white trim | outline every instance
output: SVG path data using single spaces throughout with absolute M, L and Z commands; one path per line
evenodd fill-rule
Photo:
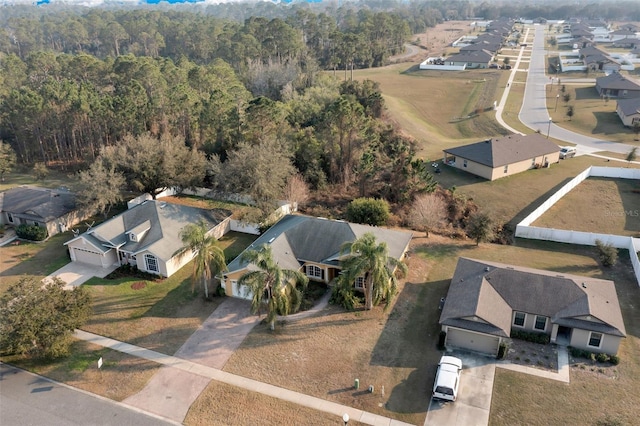
M 542 331 L 546 331 L 547 323 L 547 317 L 542 315 L 536 315 L 535 317 L 534 326 L 534 330 Z M 543 318 L 544 320 L 544 326 L 542 329 L 538 328 L 537 327 L 537 322 L 539 318 Z
M 145 267 L 147 271 L 152 272 L 159 273 L 160 271 L 159 265 L 158 258 L 152 254 L 148 253 L 144 255 L 145 263 Z M 154 264 L 154 268 L 150 267 Z
M 602 343 L 604 339 L 604 333 L 591 331 L 587 340 L 587 347 L 596 348 L 600 349 L 602 347 Z M 598 346 L 592 345 L 590 343 L 592 338 L 594 334 L 599 335 L 600 335 L 600 339 L 599 344 Z
M 514 311 L 514 314 L 512 322 L 512 326 L 520 328 L 525 328 L 526 325 L 527 313 L 522 312 L 518 311 Z M 516 324 L 516 320 L 517 314 L 523 314 L 524 316 L 522 325 Z
M 364 276 L 360 276 L 355 279 L 354 285 L 356 289 L 363 290 L 364 288 L 365 281 L 365 277 Z
M 316 265 L 310 264 L 306 265 L 305 264 L 306 273 L 307 277 L 311 278 L 320 279 L 320 280 L 324 279 L 323 275 L 323 269 Z

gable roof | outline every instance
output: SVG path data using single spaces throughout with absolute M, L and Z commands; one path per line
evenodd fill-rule
M 596 85 L 601 88 L 606 89 L 629 90 L 635 91 L 640 90 L 640 85 L 636 82 L 628 77 L 617 72 L 613 72 L 607 76 L 601 77 L 596 78 Z
M 443 152 L 494 168 L 557 152 L 559 149 L 557 145 L 550 141 L 540 134 L 535 133 L 528 135 L 519 135 L 515 134 L 499 138 L 495 138 L 484 141 L 462 146 L 444 150 Z
M 76 199 L 75 195 L 67 191 L 57 190 L 28 186 L 19 186 L 0 193 L 0 211 L 8 212 L 13 214 L 17 214 L 30 219 L 47 222 L 63 216 L 76 209 Z
M 628 116 L 636 114 L 640 114 L 640 98 L 631 98 L 627 99 L 621 99 L 617 100 L 617 106 L 622 112 L 626 116 Z
M 148 250 L 161 259 L 168 260 L 183 246 L 180 233 L 186 224 L 197 223 L 202 220 L 207 224 L 209 230 L 231 216 L 232 212 L 222 209 L 214 209 L 208 210 L 153 200 L 148 200 L 120 214 L 77 237 L 63 244 L 67 245 L 81 237 L 105 252 L 114 247 L 118 247 L 120 251 L 136 254 L 144 250 Z M 139 241 L 134 241 L 128 237 L 131 233 L 140 235 Z
M 264 244 L 271 245 L 273 257 L 282 268 L 297 270 L 306 262 L 311 262 L 329 265 L 338 266 L 341 246 L 346 242 L 354 241 L 369 232 L 374 234 L 377 241 L 386 243 L 389 256 L 398 259 L 404 254 L 412 237 L 412 233 L 384 228 L 300 215 L 286 215 L 257 239 L 246 249 L 254 249 Z M 228 266 L 228 272 L 240 270 L 250 266 L 238 256 Z
M 506 337 L 510 334 L 512 315 L 513 311 L 542 315 L 550 318 L 552 323 L 596 331 L 623 337 L 626 333 L 614 284 L 612 281 L 521 267 L 494 262 L 482 261 L 466 258 L 459 258 L 440 319 L 440 324 L 462 327 L 477 331 Z M 466 319 L 474 317 L 480 318 L 483 322 Z
M 465 51 L 458 54 L 453 55 L 445 59 L 445 61 L 454 62 L 470 62 L 487 63 L 494 57 L 491 53 L 485 49 L 481 49 L 483 50 Z

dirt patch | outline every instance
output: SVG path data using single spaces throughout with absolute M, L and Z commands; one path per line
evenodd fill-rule
M 147 286 L 146 282 L 142 281 L 139 281 L 132 284 L 131 287 L 134 290 L 140 290 L 146 287 Z
M 437 25 L 436 27 L 427 29 L 424 33 L 413 35 L 412 42 L 423 50 L 421 53 L 426 54 L 425 58 L 428 56 L 445 56 L 458 49 L 450 47 L 450 44 L 462 36 L 475 34 L 479 31 L 471 26 L 469 21 L 447 21 Z
M 516 339 L 513 339 L 507 353 L 505 360 L 512 362 L 510 363 L 557 372 L 558 370 L 558 355 L 557 346 L 553 344 L 544 345 Z

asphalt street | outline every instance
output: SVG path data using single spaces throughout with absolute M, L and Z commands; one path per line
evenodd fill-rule
M 56 426 L 69 426 L 76 425 L 89 426 L 94 425 L 135 426 L 172 425 L 177 424 L 141 412 L 105 398 L 96 397 L 84 392 L 73 389 L 40 376 L 0 363 L 0 425 L 5 426 L 39 425 Z
M 545 135 L 549 134 L 549 137 L 578 145 L 577 149 L 579 154 L 601 151 L 606 151 L 626 154 L 631 150 L 629 145 L 607 141 L 575 133 L 549 122 L 549 118 L 546 101 L 548 85 L 551 81 L 545 71 L 545 53 L 544 46 L 545 34 L 545 25 L 535 26 L 535 33 L 528 73 L 523 103 L 519 117 L 520 121 L 533 130 L 540 130 L 541 134 Z

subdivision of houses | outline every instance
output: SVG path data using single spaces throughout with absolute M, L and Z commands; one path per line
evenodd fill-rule
M 453 167 L 471 173 L 489 180 L 494 180 L 519 173 L 530 169 L 546 167 L 559 161 L 559 147 L 540 134 L 535 133 L 530 135 L 511 135 L 499 138 L 494 138 L 479 142 L 443 150 L 444 154 L 443 163 Z
M 612 281 L 465 258 L 459 258 L 446 298 L 439 322 L 446 335 L 445 345 L 495 355 L 501 343 L 508 341 L 513 330 L 543 333 L 548 335 L 552 343 L 563 344 L 597 353 L 616 354 L 622 339 L 627 336 L 615 287 Z

